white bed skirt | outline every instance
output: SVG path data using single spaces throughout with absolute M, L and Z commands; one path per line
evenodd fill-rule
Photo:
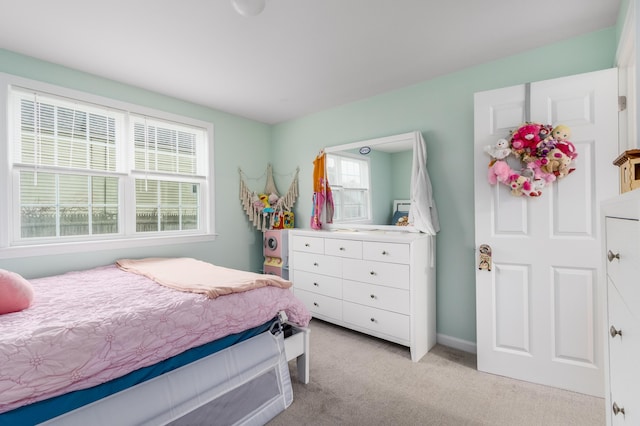
M 191 424 L 242 425 L 263 425 L 292 404 L 293 394 L 284 345 L 284 334 L 266 332 L 160 376 L 45 422 L 45 425 L 87 426 L 140 425 L 156 426 L 170 424 L 174 426 Z

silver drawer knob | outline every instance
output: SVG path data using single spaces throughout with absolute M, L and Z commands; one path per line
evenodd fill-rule
M 314 282 L 313 285 L 317 287 L 320 285 L 316 282 Z
M 382 255 L 387 255 L 390 254 L 386 251 L 382 251 Z
M 612 406 L 612 410 L 615 416 L 616 415 L 617 416 L 620 412 L 623 416 L 625 415 L 625 411 L 624 407 L 619 407 L 615 401 Z
M 319 304 L 317 302 L 313 302 L 313 304 L 315 307 L 319 307 Z
M 370 275 L 373 276 L 377 275 L 376 274 L 376 272 L 374 271 L 370 271 Z
M 376 322 L 375 318 L 370 318 L 370 320 L 373 324 L 374 323 Z
M 319 263 L 315 262 L 314 261 L 313 266 L 317 266 L 316 267 L 319 265 L 317 264 Z
M 612 325 L 610 328 L 610 334 L 612 338 L 615 338 L 617 334 L 618 335 L 622 337 L 622 330 L 618 330 Z
M 376 299 L 376 296 L 373 294 L 371 294 L 370 297 L 372 299 Z
M 619 253 L 615 253 L 615 255 L 610 249 L 607 254 L 608 261 L 611 262 L 615 259 L 620 260 L 620 256 Z
M 310 247 L 310 244 L 309 243 L 305 243 L 304 246 L 306 247 Z
M 340 247 L 339 249 L 340 251 L 344 251 L 347 250 L 343 247 Z

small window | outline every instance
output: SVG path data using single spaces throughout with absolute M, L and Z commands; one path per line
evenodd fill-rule
M 362 159 L 344 155 L 334 154 L 328 153 L 326 163 L 328 180 L 332 190 L 334 202 L 334 222 L 347 221 L 360 221 L 365 222 L 371 220 L 369 163 L 368 159 Z

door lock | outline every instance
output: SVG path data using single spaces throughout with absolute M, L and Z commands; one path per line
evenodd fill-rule
M 486 270 L 491 271 L 492 265 L 492 251 L 490 246 L 486 244 L 481 244 L 479 248 L 479 263 L 478 270 Z

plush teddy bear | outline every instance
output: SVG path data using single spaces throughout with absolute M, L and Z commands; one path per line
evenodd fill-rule
M 511 145 L 514 149 L 519 150 L 523 150 L 529 148 L 534 149 L 540 141 L 540 132 L 541 126 L 538 124 L 532 123 L 528 123 L 518 128 L 512 135 L 511 141 Z
M 554 149 L 550 151 L 547 157 L 547 163 L 542 166 L 541 169 L 544 173 L 554 174 L 557 177 L 561 177 L 565 176 L 570 173 L 570 168 L 571 158 L 565 154 L 558 148 L 554 148 Z
M 509 147 L 509 143 L 506 139 L 502 138 L 497 141 L 495 145 L 487 145 L 484 149 L 489 155 L 495 159 L 500 160 L 505 158 L 509 155 L 511 151 Z
M 510 186 L 512 190 L 511 193 L 516 196 L 520 196 L 522 195 L 531 188 L 531 184 L 528 178 L 524 176 L 516 174 L 510 177 L 511 181 Z
M 488 180 L 490 184 L 495 184 L 499 182 L 503 183 L 507 183 L 510 176 L 514 173 L 510 166 L 505 162 L 507 161 L 499 160 L 493 163 L 489 168 L 488 173 Z

